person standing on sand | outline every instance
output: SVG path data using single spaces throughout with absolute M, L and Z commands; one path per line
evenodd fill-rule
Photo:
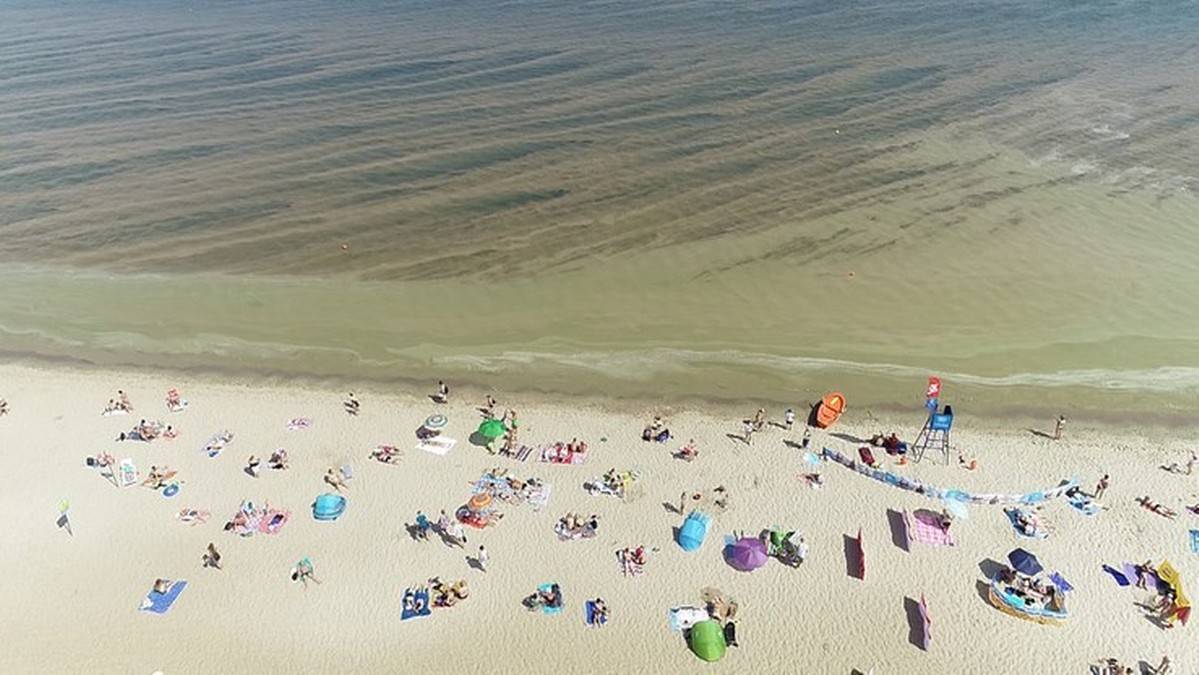
M 1059 415 L 1059 417 L 1057 418 L 1053 436 L 1053 440 L 1061 440 L 1062 432 L 1063 434 L 1065 424 L 1067 420 L 1064 415 Z
M 480 545 L 476 557 L 476 563 L 481 571 L 486 572 L 487 570 L 487 565 L 489 558 L 489 554 L 483 545 Z
M 1097 500 L 1101 499 L 1106 490 L 1110 485 L 1109 481 L 1110 477 L 1108 474 L 1104 474 L 1102 478 L 1098 482 L 1094 492 L 1093 498 Z
M 744 423 L 742 440 L 748 445 L 752 445 L 752 436 L 755 430 L 756 430 L 755 425 L 750 419 L 744 422 Z
M 202 558 L 204 568 L 211 567 L 220 570 L 221 568 L 220 562 L 221 556 L 211 541 L 207 547 L 205 555 Z
M 259 477 L 258 468 L 260 464 L 260 460 L 254 455 L 249 456 L 247 465 L 245 470 L 248 474 L 255 478 Z
M 438 383 L 438 387 L 436 397 L 437 403 L 448 403 L 449 395 L 449 387 L 444 382 L 439 380 Z
M 805 450 L 809 447 L 811 439 L 811 434 L 810 427 L 805 423 L 801 444 L 801 448 Z
M 789 408 L 785 410 L 784 419 L 784 424 L 785 428 L 789 431 L 792 429 L 795 419 L 795 413 L 793 409 Z
M 765 424 L 765 411 L 763 408 L 759 408 L 756 412 L 753 418 L 752 423 L 755 431 L 761 430 Z

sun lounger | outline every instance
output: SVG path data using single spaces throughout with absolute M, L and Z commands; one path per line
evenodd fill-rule
M 139 608 L 139 610 L 159 614 L 165 614 L 172 606 L 182 592 L 186 587 L 188 582 L 184 580 L 179 580 L 171 583 L 166 592 L 162 593 L 151 590 L 143 600 Z

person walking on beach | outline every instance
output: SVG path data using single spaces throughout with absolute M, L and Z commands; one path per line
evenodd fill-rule
M 805 423 L 801 444 L 801 448 L 805 450 L 809 447 L 811 439 L 811 434 L 810 427 Z
M 1094 492 L 1093 498 L 1097 500 L 1101 499 L 1106 490 L 1110 484 L 1109 480 L 1110 478 L 1109 474 L 1104 474 L 1102 478 L 1098 482 Z
M 417 533 L 419 538 L 423 541 L 428 541 L 428 533 L 431 528 L 431 524 L 426 515 L 420 510 L 418 510 L 416 516 L 415 523 L 417 527 Z
M 349 414 L 356 417 L 360 411 L 360 402 L 351 391 L 347 396 L 346 400 L 343 403 L 344 410 Z
M 789 431 L 792 429 L 795 419 L 795 413 L 793 409 L 789 408 L 785 410 L 784 419 L 784 424 L 785 428 Z
M 476 557 L 476 561 L 477 565 L 481 571 L 486 572 L 487 565 L 489 558 L 489 554 L 483 545 L 480 545 Z
M 258 468 L 260 464 L 260 460 L 255 455 L 251 455 L 248 459 L 247 465 L 245 469 L 246 473 L 255 478 L 259 477 Z
M 1064 415 L 1060 415 L 1057 419 L 1053 435 L 1053 440 L 1060 440 L 1067 420 Z
M 220 570 L 221 568 L 220 562 L 221 556 L 211 541 L 207 546 L 206 552 L 202 559 L 204 568 L 211 567 Z
M 742 439 L 746 445 L 752 445 L 752 436 L 756 429 L 755 424 L 750 420 L 745 420 L 743 428 L 743 435 Z
M 759 408 L 756 412 L 752 420 L 752 424 L 756 432 L 762 430 L 765 424 L 765 411 L 763 408 Z

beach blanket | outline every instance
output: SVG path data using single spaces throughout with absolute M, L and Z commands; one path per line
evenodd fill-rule
M 1004 511 L 1013 529 L 1017 535 L 1025 538 L 1042 539 L 1047 538 L 1049 534 L 1042 520 L 1034 513 L 1015 508 L 1006 508 Z M 1022 530 L 1018 524 L 1018 516 L 1022 512 L 1032 520 L 1034 529 L 1031 535 Z
M 1189 537 L 1190 549 L 1192 553 L 1199 553 L 1199 530 L 1191 529 L 1193 530 L 1189 530 Z
M 401 620 L 403 621 L 418 617 L 423 617 L 431 614 L 431 605 L 429 599 L 429 592 L 427 587 L 422 587 L 417 588 L 409 587 L 405 592 L 402 605 Z
M 313 422 L 311 418 L 305 418 L 302 417 L 289 420 L 286 426 L 288 430 L 301 430 L 310 428 Z
M 690 629 L 694 624 L 711 619 L 706 609 L 689 606 L 683 606 L 668 610 L 668 619 L 670 630 L 678 632 Z
M 1091 498 L 1081 493 L 1078 493 L 1068 498 L 1068 503 L 1076 510 L 1084 515 L 1089 516 L 1097 515 L 1103 508 Z
M 439 456 L 445 456 L 455 445 L 457 440 L 441 436 L 436 436 L 424 439 L 416 445 L 416 449 Z
M 585 620 L 586 625 L 597 627 L 604 625 L 608 618 L 604 615 L 599 615 L 596 611 L 595 601 L 589 599 L 585 604 L 584 608 Z
M 1124 587 L 1129 586 L 1131 582 L 1129 578 L 1121 571 L 1114 568 L 1106 564 L 1102 566 L 1103 571 L 1111 575 L 1119 586 Z
M 120 487 L 129 487 L 138 483 L 138 472 L 132 458 L 128 458 L 121 460 L 118 466 L 118 483 Z
M 179 580 L 171 583 L 165 593 L 159 593 L 152 590 L 147 594 L 139 607 L 140 611 L 145 611 L 160 614 L 165 614 L 172 606 L 182 592 L 186 587 L 188 582 L 185 580 Z
M 941 527 L 940 516 L 927 512 L 917 512 L 910 515 L 906 510 L 903 512 L 910 539 L 931 546 L 954 546 L 955 542 L 951 533 Z
M 563 610 L 564 600 L 560 599 L 559 605 L 555 607 L 543 604 L 541 608 L 543 613 L 549 615 L 559 614 Z M 537 588 L 539 592 L 547 593 L 551 592 L 553 583 L 544 583 Z
M 500 453 L 505 456 L 506 456 L 515 461 L 522 462 L 526 461 L 531 457 L 535 450 L 535 448 L 523 444 L 519 449 L 511 453 Z
M 213 458 L 218 457 L 223 450 L 233 439 L 233 434 L 226 430 L 213 435 L 206 443 L 202 450 L 208 457 Z

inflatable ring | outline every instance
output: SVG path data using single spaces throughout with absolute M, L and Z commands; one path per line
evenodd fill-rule
M 180 488 L 179 483 L 172 483 L 166 487 L 163 492 L 163 496 L 169 498 L 175 496 L 179 492 Z

